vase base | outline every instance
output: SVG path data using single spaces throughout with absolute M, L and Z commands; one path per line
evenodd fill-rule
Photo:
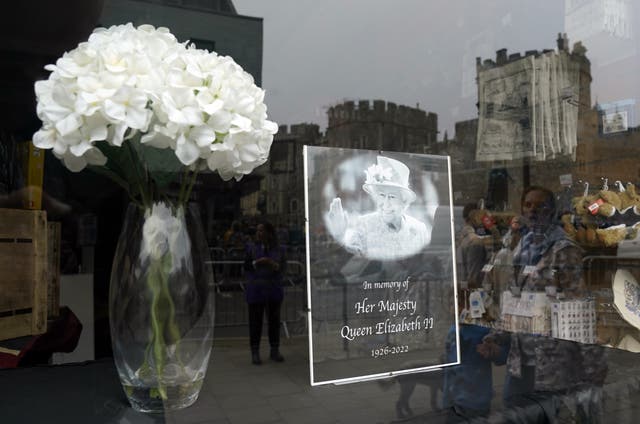
M 202 386 L 203 380 L 201 379 L 190 383 L 165 387 L 166 395 L 164 399 L 158 387 L 148 387 L 123 385 L 127 397 L 133 409 L 139 412 L 150 413 L 162 413 L 182 409 L 190 406 L 194 404 L 198 398 L 199 393 Z

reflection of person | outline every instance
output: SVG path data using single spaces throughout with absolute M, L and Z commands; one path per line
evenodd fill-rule
M 606 364 L 602 359 L 602 351 L 599 346 L 587 345 L 545 337 L 525 334 L 494 333 L 486 337 L 479 351 L 489 356 L 489 352 L 495 351 L 495 345 L 510 345 L 504 394 L 506 406 L 519 406 L 534 400 L 544 407 L 552 398 L 553 393 L 563 393 L 590 384 L 601 384 L 606 371 Z M 581 299 L 584 295 L 582 280 L 581 248 L 568 238 L 557 222 L 555 200 L 552 192 L 542 187 L 531 187 L 524 192 L 522 199 L 522 221 L 529 229 L 518 243 L 513 252 L 513 273 L 512 286 L 518 291 L 560 293 L 567 299 Z
M 266 222 L 258 225 L 256 229 L 256 242 L 247 246 L 245 262 L 245 268 L 248 278 L 246 290 L 246 298 L 249 310 L 250 345 L 252 354 L 252 363 L 256 365 L 261 364 L 259 349 L 263 323 L 263 317 L 266 310 L 268 325 L 268 334 L 270 346 L 270 359 L 281 363 L 284 359 L 279 351 L 280 321 L 280 309 L 284 294 L 282 282 L 286 264 L 285 250 L 278 242 L 273 226 Z
M 504 291 L 506 291 L 512 283 L 513 279 L 513 251 L 518 245 L 522 236 L 529 230 L 524 223 L 524 219 L 519 215 L 515 215 L 510 221 L 509 228 L 506 234 L 502 238 L 502 248 L 492 257 L 489 270 L 485 273 L 482 285 L 487 291 L 491 293 L 492 299 L 489 309 L 489 316 L 497 319 L 500 315 L 500 297 Z
M 498 365 L 505 365 L 507 349 L 503 347 L 496 347 L 494 351 L 486 353 L 482 351 L 482 339 L 490 332 L 488 328 L 480 326 L 461 324 L 459 328 L 460 350 L 460 364 L 444 368 L 443 407 L 448 408 L 446 423 L 460 423 L 489 415 L 493 393 L 492 362 Z M 446 362 L 453 362 L 458 359 L 454 325 L 447 334 L 446 355 Z
M 430 240 L 430 233 L 424 223 L 406 214 L 407 209 L 417 196 L 409 187 L 409 170 L 406 165 L 396 160 L 382 156 L 377 156 L 377 164 L 372 165 L 365 171 L 366 179 L 362 189 L 370 195 L 376 206 L 375 212 L 349 218 L 343 209 L 340 198 L 335 198 L 331 203 L 326 221 L 329 232 L 349 250 L 371 259 L 387 260 L 402 258 L 419 252 Z
M 223 239 L 224 247 L 227 248 L 241 248 L 244 244 L 244 235 L 242 231 L 241 225 L 239 221 L 233 221 L 230 228 L 224 233 Z
M 459 234 L 459 247 L 461 255 L 462 264 L 461 275 L 462 280 L 466 282 L 467 287 L 472 288 L 479 288 L 482 280 L 482 268 L 487 263 L 488 257 L 488 253 L 483 240 L 477 233 L 477 226 L 481 226 L 482 222 L 474 219 L 474 215 L 478 215 L 479 210 L 477 209 L 475 204 L 467 204 L 463 209 L 463 213 L 464 225 Z

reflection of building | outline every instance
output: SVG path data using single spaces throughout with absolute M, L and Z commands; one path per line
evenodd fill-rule
M 455 139 L 445 139 L 442 143 L 437 143 L 429 153 L 440 155 L 451 155 L 453 201 L 458 204 L 462 204 L 472 201 L 476 201 L 485 195 L 487 186 L 487 177 L 490 167 L 485 163 L 475 161 L 477 137 L 478 118 L 465 121 L 456 122 L 455 127 Z
M 614 190 L 613 183 L 617 180 L 637 183 L 640 179 L 640 163 L 637 158 L 640 150 L 640 132 L 638 127 L 604 133 L 602 125 L 602 115 L 597 107 L 588 112 L 582 122 L 579 134 L 580 138 L 577 154 L 576 162 L 573 166 L 574 182 L 580 180 L 590 182 L 592 187 L 602 184 L 601 178 L 608 178 L 610 188 Z
M 478 66 L 479 81 L 485 72 L 491 72 L 497 76 L 492 84 L 496 88 L 490 96 L 490 100 L 503 99 L 503 103 L 480 98 L 480 113 L 501 119 L 500 125 L 505 128 L 521 127 L 523 131 L 481 131 L 480 118 L 456 123 L 456 139 L 436 144 L 432 152 L 438 154 L 448 154 L 452 156 L 454 202 L 460 204 L 484 198 L 491 208 L 517 210 L 521 188 L 532 184 L 545 186 L 559 192 L 562 183 L 560 177 L 576 185 L 580 181 L 589 181 L 592 188 L 599 187 L 603 182 L 602 178 L 608 178 L 610 188 L 616 180 L 636 182 L 640 179 L 640 166 L 637 159 L 640 132 L 634 127 L 636 103 L 633 99 L 591 106 L 589 61 L 584 54 L 584 48 L 579 47 L 568 53 L 566 37 L 558 37 L 558 51 L 527 52 L 524 57 L 518 54 L 506 55 L 506 50 L 498 50 L 495 62 L 488 59 Z M 533 137 L 531 111 L 532 103 L 526 94 L 532 92 L 527 79 L 522 77 L 519 84 L 513 84 L 513 74 L 521 71 L 520 63 L 549 55 L 563 55 L 579 67 L 578 81 L 573 86 L 561 86 L 559 98 L 549 97 L 550 106 L 555 102 L 559 108 L 577 109 L 577 120 L 572 123 L 576 144 L 574 154 L 563 154 L 537 161 L 534 154 L 482 161 L 476 157 L 480 144 L 495 141 L 497 136 L 504 137 L 505 132 L 519 138 L 520 146 L 530 146 Z M 546 130 L 550 133 L 561 133 L 566 123 L 560 118 L 549 120 Z M 508 102 L 517 95 L 521 98 L 522 107 L 517 112 Z
M 326 142 L 328 146 L 349 148 L 411 152 L 416 153 L 425 153 L 436 143 L 437 129 L 437 115 L 433 113 L 428 113 L 423 110 L 374 99 L 372 103 L 367 100 L 362 100 L 357 103 L 350 101 L 331 107 L 328 111 L 328 125 L 326 135 Z
M 320 143 L 321 137 L 318 126 L 314 124 L 299 124 L 288 127 L 284 125 L 280 127 L 272 145 L 268 162 L 257 170 L 258 175 L 264 177 L 249 191 L 243 195 L 240 201 L 240 206 L 244 215 L 267 215 L 275 224 L 286 225 L 296 228 L 302 228 L 304 221 L 304 183 L 302 145 L 316 145 Z
M 520 188 L 532 184 L 544 185 L 556 190 L 560 187 L 560 175 L 570 173 L 576 156 L 580 139 L 579 129 L 590 110 L 590 65 L 583 48 L 578 42 L 570 52 L 567 37 L 560 35 L 557 41 L 557 50 L 530 51 L 508 55 L 506 49 L 497 50 L 496 59 L 477 60 L 479 119 L 457 123 L 455 140 L 439 146 L 435 152 L 452 155 L 454 200 L 460 203 L 484 198 L 495 208 L 518 208 Z
M 596 107 L 599 113 L 599 121 L 600 133 L 604 135 L 626 131 L 631 127 L 636 126 L 635 113 L 636 103 L 635 99 L 627 99 L 609 103 L 598 103 Z
M 581 41 L 589 50 L 589 56 L 592 63 L 592 73 L 595 83 L 593 89 L 593 97 L 599 102 L 614 102 L 623 99 L 633 99 L 637 100 L 640 95 L 640 86 L 636 83 L 640 58 L 638 51 L 640 36 L 638 29 L 640 15 L 637 2 L 630 0 L 566 0 L 565 5 L 565 31 L 572 39 Z M 637 115 L 639 105 L 636 101 L 632 106 Z M 629 122 L 630 126 L 638 125 L 634 122 Z
M 102 27 L 131 22 L 136 26 L 143 24 L 168 27 L 179 41 L 191 40 L 200 49 L 213 50 L 222 55 L 229 55 L 248 72 L 253 76 L 257 84 L 261 86 L 262 62 L 262 36 L 263 26 L 262 18 L 257 18 L 238 15 L 231 0 L 105 0 L 104 6 L 99 22 Z
M 498 50 L 496 60 L 486 59 L 483 63 L 477 58 L 479 120 L 478 130 L 477 161 L 501 160 L 514 160 L 528 158 L 538 161 L 544 161 L 562 156 L 574 155 L 577 142 L 577 127 L 580 110 L 590 108 L 590 64 L 581 45 L 577 43 L 570 53 L 566 36 L 558 35 L 557 50 L 528 51 L 523 58 L 518 52 L 507 57 L 507 49 Z
M 332 107 L 328 112 L 329 123 L 326 135 L 320 134 L 318 125 L 312 124 L 283 125 L 274 139 L 268 162 L 256 170 L 248 182 L 243 182 L 239 207 L 243 216 L 264 216 L 278 225 L 286 225 L 293 229 L 302 229 L 304 224 L 304 185 L 302 145 L 324 145 L 347 148 L 415 152 L 423 153 L 429 150 L 429 145 L 435 145 L 437 132 L 437 115 L 418 109 L 377 100 L 372 103 L 368 101 L 353 102 L 349 101 Z M 316 164 L 315 171 L 327 174 L 333 170 L 324 169 L 323 164 Z

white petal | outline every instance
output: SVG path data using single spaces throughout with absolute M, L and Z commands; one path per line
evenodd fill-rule
M 109 141 L 112 145 L 117 146 L 121 146 L 123 141 L 124 136 L 124 132 L 125 134 L 127 128 L 126 124 L 119 124 L 111 128 L 113 128 L 113 133 Z
M 63 156 L 63 161 L 65 165 L 70 171 L 75 172 L 79 172 L 86 167 L 87 163 L 84 157 L 78 157 L 68 152 Z
M 202 113 L 200 109 L 196 107 L 192 106 L 193 107 L 187 107 L 183 108 L 182 112 L 186 120 L 185 124 L 192 125 L 201 125 L 204 123 Z
M 46 97 L 44 96 L 50 97 L 53 86 L 53 81 L 49 80 L 42 80 L 40 81 L 36 81 L 34 87 L 36 95 L 39 98 Z
M 216 171 L 222 166 L 226 163 L 225 158 L 225 154 L 212 154 L 207 160 L 207 164 L 210 170 L 212 171 Z
M 83 142 L 78 144 L 77 144 L 70 147 L 69 149 L 73 155 L 78 156 L 83 156 L 87 150 L 91 149 L 93 146 L 88 142 Z
M 67 145 L 62 143 L 57 142 L 53 147 L 53 150 L 54 154 L 61 158 L 67 153 L 68 149 Z
M 232 115 L 228 112 L 224 110 L 221 110 L 211 116 L 207 123 L 210 126 L 218 133 L 224 133 L 228 132 L 231 124 Z
M 89 141 L 93 142 L 94 141 L 106 140 L 108 136 L 108 130 L 106 125 L 102 125 L 91 128 L 89 132 Z
M 56 139 L 56 131 L 52 128 L 47 129 L 42 129 L 36 132 L 33 136 L 33 144 L 37 147 L 41 149 L 49 149 L 54 147 Z
M 126 110 L 124 105 L 120 103 L 117 103 L 107 98 L 104 103 L 104 112 L 106 116 L 112 120 L 112 122 L 124 121 L 126 118 Z
M 144 144 L 158 148 L 164 149 L 170 147 L 172 139 L 163 134 L 154 131 L 143 135 L 140 140 L 142 144 Z
M 82 120 L 80 116 L 76 113 L 72 113 L 60 121 L 57 122 L 55 126 L 60 135 L 64 137 L 66 135 L 78 129 L 82 124 Z
M 277 123 L 271 121 L 265 120 L 263 125 L 263 129 L 264 129 L 270 133 L 272 134 L 276 134 L 277 133 L 279 128 Z
M 199 126 L 194 128 L 190 131 L 189 138 L 196 142 L 199 147 L 204 147 L 212 144 L 215 140 L 216 136 L 215 132 L 212 127 L 204 126 Z
M 175 153 L 179 160 L 185 165 L 190 165 L 194 163 L 199 157 L 200 151 L 196 145 L 185 139 L 182 135 L 180 140 L 178 142 L 176 148 Z
M 127 113 L 126 124 L 131 128 L 138 129 L 144 132 L 147 130 L 149 123 L 151 119 L 151 114 L 149 110 L 143 109 L 128 108 Z
M 50 122 L 58 122 L 66 118 L 70 114 L 70 109 L 61 106 L 55 103 L 50 103 L 43 106 L 42 112 Z
M 98 148 L 94 147 L 86 152 L 84 156 L 88 164 L 94 165 L 101 166 L 105 165 L 107 163 L 107 159 L 104 155 Z
M 251 130 L 251 120 L 245 117 L 238 114 L 235 114 L 231 122 L 231 124 L 237 127 L 241 130 L 243 131 L 247 131 Z
M 133 93 L 129 97 L 128 101 L 128 105 L 129 105 L 134 108 L 140 109 L 144 109 L 146 107 L 148 100 L 148 98 L 144 93 L 137 91 Z
M 61 106 L 69 108 L 73 107 L 74 100 L 67 90 L 67 86 L 60 84 L 56 84 L 51 91 L 51 95 L 52 101 L 56 103 Z
M 262 151 L 257 145 L 253 144 L 249 144 L 243 146 L 240 150 L 239 155 L 241 160 L 245 162 L 251 162 L 256 160 L 262 156 Z
M 236 107 L 237 111 L 242 113 L 245 114 L 250 114 L 255 108 L 255 101 L 252 97 L 246 96 L 244 96 L 237 102 Z
M 82 76 L 77 79 L 77 84 L 79 89 L 83 92 L 93 92 L 101 88 L 101 84 L 99 79 L 92 75 L 88 76 Z
M 205 105 L 203 105 L 203 109 L 206 114 L 212 115 L 219 111 L 224 105 L 223 101 L 219 99 L 216 99 L 216 100 L 209 104 Z

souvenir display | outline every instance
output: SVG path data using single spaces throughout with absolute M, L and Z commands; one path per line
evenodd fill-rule
M 620 269 L 616 272 L 613 283 L 614 304 L 621 315 L 628 323 L 639 329 L 640 329 L 640 286 L 635 278 L 628 269 Z
M 585 300 L 578 300 L 556 301 L 551 302 L 551 335 L 556 338 L 584 343 L 592 344 L 596 342 L 596 319 L 595 302 L 590 298 Z

